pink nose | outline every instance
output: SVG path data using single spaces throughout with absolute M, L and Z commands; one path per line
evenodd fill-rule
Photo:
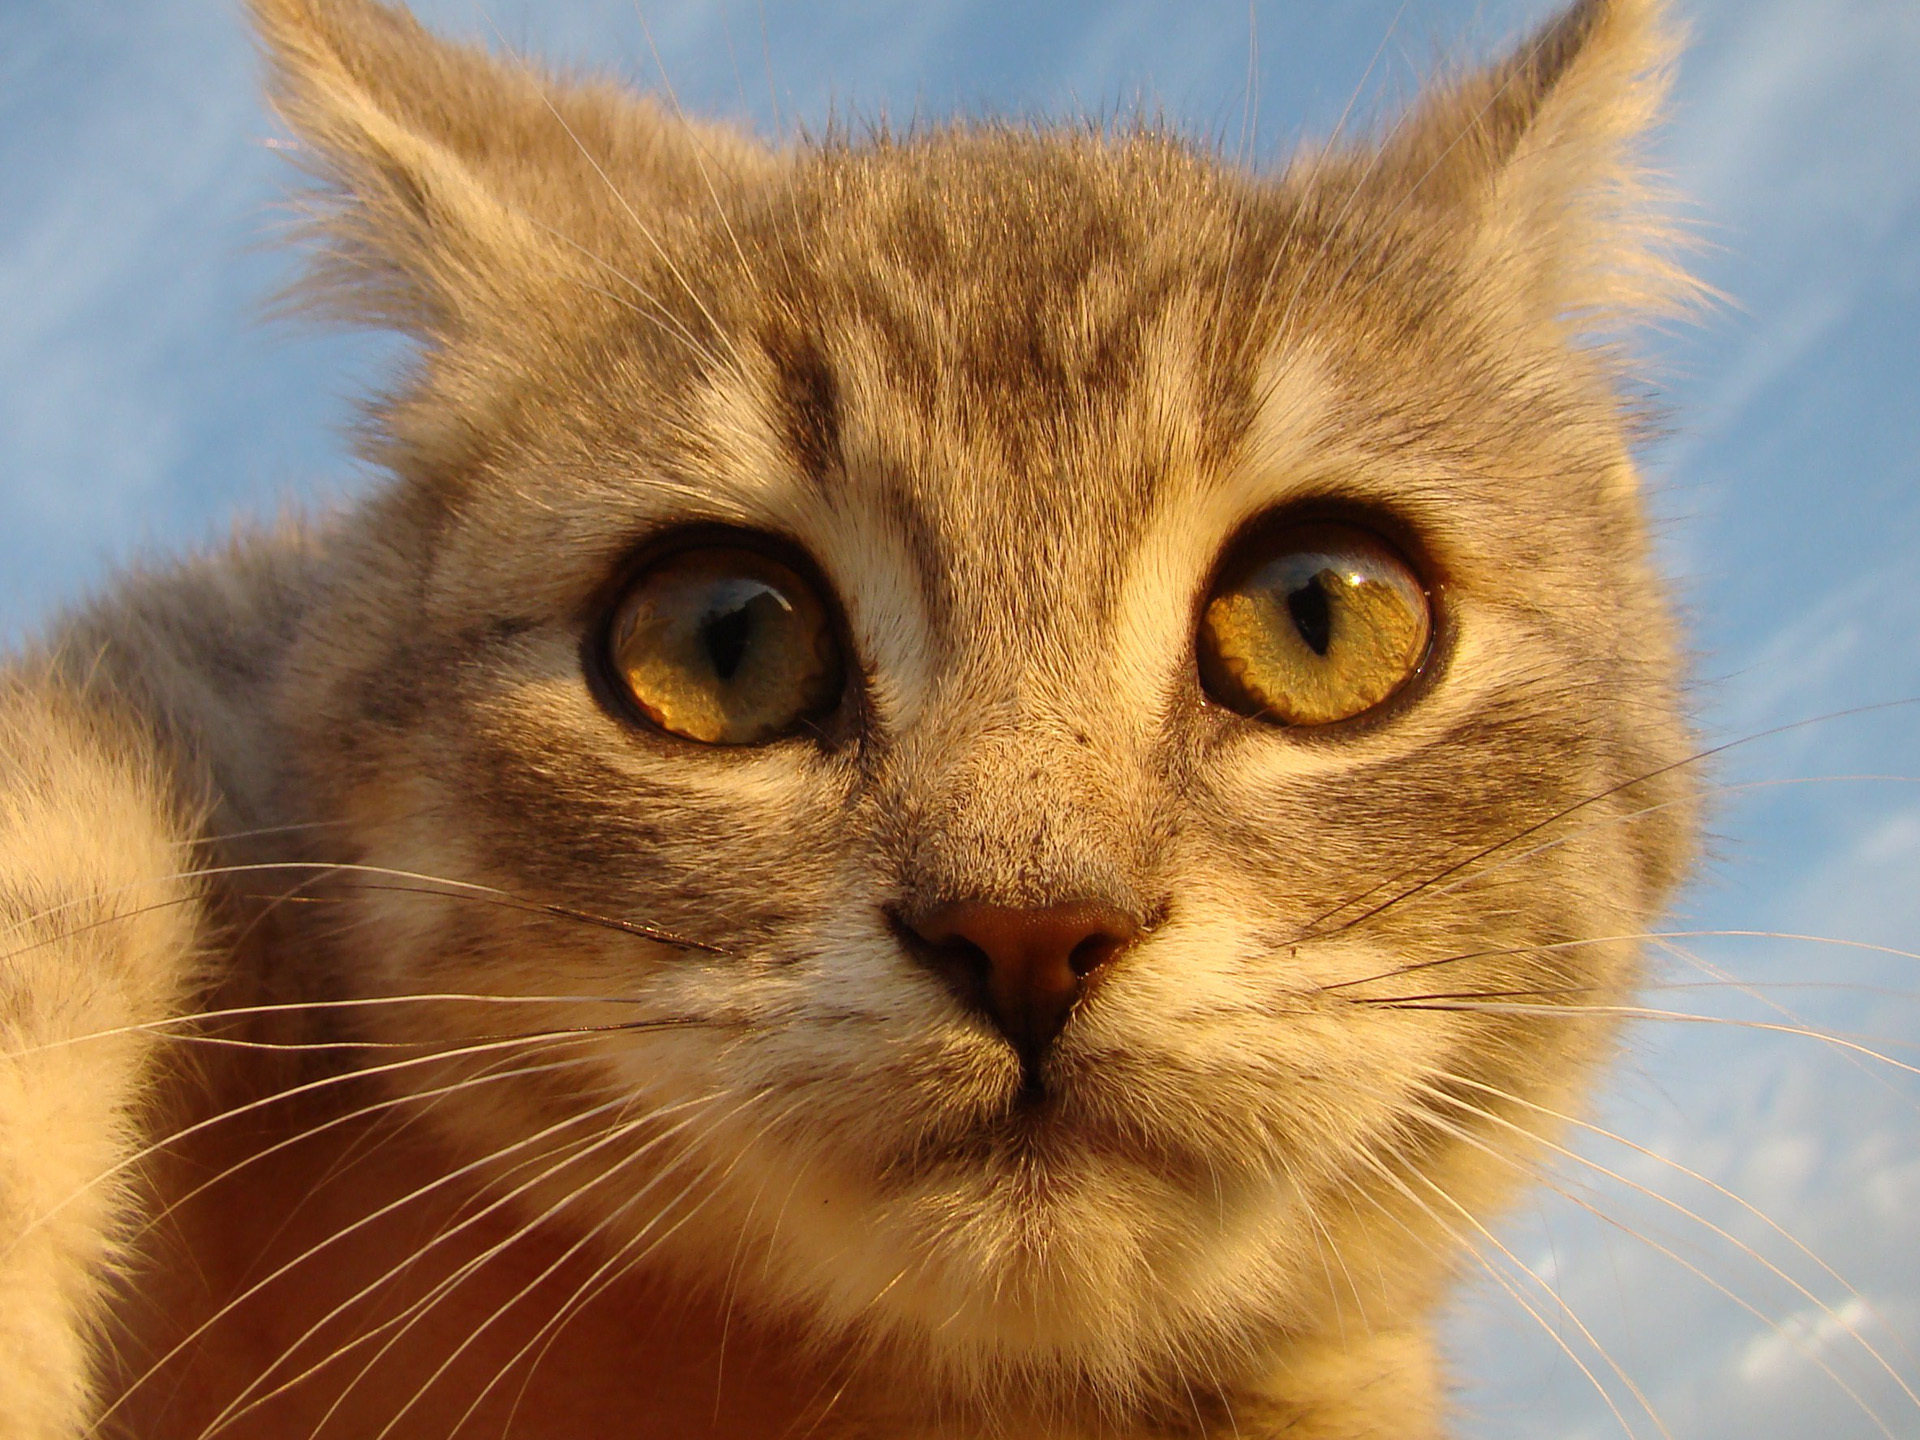
M 1039 909 L 1018 909 L 965 900 L 941 908 L 915 920 L 911 928 L 933 948 L 937 959 L 966 971 L 981 985 L 980 1000 L 995 1023 L 1020 1054 L 1030 1076 L 1066 1023 L 1089 977 L 1110 961 L 1136 937 L 1137 925 L 1122 912 L 1097 902 L 1076 901 Z

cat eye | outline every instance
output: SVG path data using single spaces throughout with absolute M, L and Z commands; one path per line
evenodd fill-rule
M 750 745 L 768 742 L 833 709 L 843 690 L 843 666 L 832 618 L 816 587 L 779 560 L 745 547 L 713 546 L 672 551 L 642 571 L 628 590 L 608 630 L 607 656 L 613 675 L 633 705 L 660 730 L 713 745 Z
M 1205 606 L 1197 640 L 1202 685 L 1215 701 L 1241 714 L 1289 726 L 1323 725 L 1360 715 L 1384 702 L 1416 673 L 1427 653 L 1433 626 L 1426 589 L 1407 559 L 1377 535 L 1348 524 L 1319 521 L 1264 533 L 1227 567 Z

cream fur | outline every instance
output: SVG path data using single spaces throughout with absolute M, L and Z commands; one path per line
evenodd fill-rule
M 175 784 L 146 753 L 146 736 L 105 697 L 30 674 L 11 677 L 0 696 L 0 935 L 0 1240 L 0 1386 L 7 1435 L 52 1440 L 80 1433 L 97 1398 L 89 1345 L 97 1343 L 109 1279 L 122 1260 L 124 1217 L 138 1199 L 137 1174 L 119 1168 L 142 1143 L 156 1044 L 149 1027 L 180 1012 L 197 976 L 201 893 Z

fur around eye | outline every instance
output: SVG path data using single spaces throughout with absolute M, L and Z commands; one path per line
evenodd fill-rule
M 615 611 L 606 642 L 610 670 L 634 707 L 660 729 L 707 745 L 763 744 L 830 710 L 840 695 L 844 668 L 828 610 L 815 587 L 787 565 L 747 548 L 715 546 L 674 551 L 641 571 Z
M 1382 704 L 1416 672 L 1426 655 L 1432 632 L 1431 610 L 1424 586 L 1409 562 L 1387 543 L 1363 529 L 1346 524 L 1313 523 L 1266 535 L 1232 562 L 1206 603 L 1197 639 L 1201 683 L 1212 698 L 1240 714 L 1289 726 L 1323 725 L 1354 717 Z

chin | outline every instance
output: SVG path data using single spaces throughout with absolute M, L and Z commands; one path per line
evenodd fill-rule
M 763 1260 L 731 1268 L 755 1273 L 767 1308 L 806 1316 L 802 1330 L 834 1335 L 922 1383 L 936 1382 L 958 1399 L 1023 1394 L 1033 1403 L 1136 1407 L 1199 1357 L 1216 1369 L 1241 1367 L 1277 1307 L 1260 1303 L 1260 1280 L 1283 1269 L 1264 1253 L 1299 1212 L 1291 1186 L 1269 1179 L 1208 1182 L 1204 1157 L 1091 1123 L 1069 1096 L 1033 1096 L 1015 1078 L 994 1104 L 981 1104 L 966 1124 L 955 1118 L 859 1156 L 813 1147 L 764 1146 L 773 1153 L 731 1167 L 725 1184 L 742 1198 L 728 1208 L 756 1231 Z

